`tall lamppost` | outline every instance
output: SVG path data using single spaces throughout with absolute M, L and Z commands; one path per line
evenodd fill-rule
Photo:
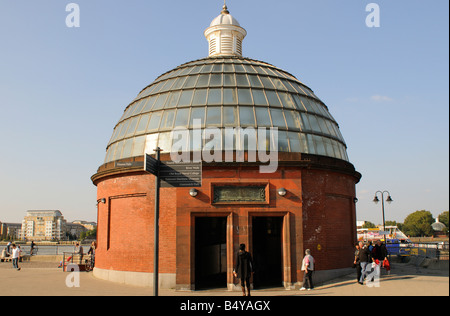
M 373 201 L 376 205 L 380 201 L 378 198 L 378 193 L 382 194 L 381 195 L 382 206 L 383 222 L 383 227 L 385 243 L 387 244 L 386 236 L 385 233 L 386 229 L 385 222 L 385 216 L 384 197 L 385 192 L 387 195 L 386 202 L 390 203 L 394 201 L 393 200 L 391 197 L 390 193 L 387 191 L 376 191 L 375 193 L 375 197 L 374 197 Z

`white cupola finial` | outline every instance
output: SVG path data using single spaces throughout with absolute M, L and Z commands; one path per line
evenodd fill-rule
M 206 30 L 204 34 L 209 43 L 209 56 L 219 56 L 227 55 L 242 56 L 242 42 L 247 34 L 246 30 L 242 28 L 237 20 L 231 16 L 226 4 L 224 0 L 224 5 L 220 15 L 213 20 L 210 26 Z

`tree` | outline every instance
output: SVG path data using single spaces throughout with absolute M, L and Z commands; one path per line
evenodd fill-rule
M 376 228 L 377 226 L 371 222 L 367 221 L 366 221 L 362 227 L 363 228 Z
M 448 233 L 449 229 L 449 211 L 446 211 L 442 213 L 437 217 L 439 218 L 439 222 L 444 223 L 442 224 L 446 225 L 446 231 L 444 232 Z
M 418 237 L 431 236 L 433 235 L 433 230 L 431 226 L 434 222 L 434 219 L 430 211 L 420 210 L 422 211 L 417 211 L 408 215 L 405 220 L 403 226 L 403 232 L 407 235 L 414 237 Z

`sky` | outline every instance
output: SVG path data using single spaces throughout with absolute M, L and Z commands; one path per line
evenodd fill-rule
M 96 221 L 96 188 L 90 179 L 104 161 L 106 147 L 114 128 L 125 108 L 143 88 L 150 84 L 160 75 L 181 64 L 208 56 L 208 44 L 202 33 L 220 12 L 223 4 L 222 0 L 161 1 L 139 0 L 128 1 L 84 0 L 0 0 L 0 222 L 21 222 L 27 210 L 60 210 L 68 221 L 81 220 Z M 376 190 L 389 191 L 394 202 L 385 206 L 386 219 L 403 222 L 407 215 L 417 210 L 429 210 L 435 217 L 449 208 L 449 2 L 445 0 L 420 1 L 416 0 L 228 0 L 227 5 L 231 13 L 249 33 L 243 43 L 244 56 L 270 63 L 294 75 L 313 90 L 326 105 L 338 123 L 348 147 L 349 160 L 363 176 L 357 187 L 357 219 L 382 224 L 381 204 L 372 203 Z M 67 27 L 66 18 L 75 11 L 65 11 L 70 2 L 79 6 L 80 27 Z M 365 9 L 372 2 L 379 7 L 379 27 L 368 27 L 365 20 L 378 12 Z

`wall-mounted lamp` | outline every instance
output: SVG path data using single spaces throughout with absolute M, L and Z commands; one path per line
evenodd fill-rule
M 355 204 L 359 201 L 358 198 L 354 197 L 353 200 L 353 201 Z
M 286 196 L 287 192 L 285 188 L 281 188 L 279 189 L 278 190 L 278 194 L 281 196 Z
M 189 192 L 190 196 L 192 197 L 196 197 L 198 194 L 198 190 L 194 188 L 192 188 Z
M 97 200 L 97 204 L 101 203 L 106 204 L 106 199 L 104 198 Z

